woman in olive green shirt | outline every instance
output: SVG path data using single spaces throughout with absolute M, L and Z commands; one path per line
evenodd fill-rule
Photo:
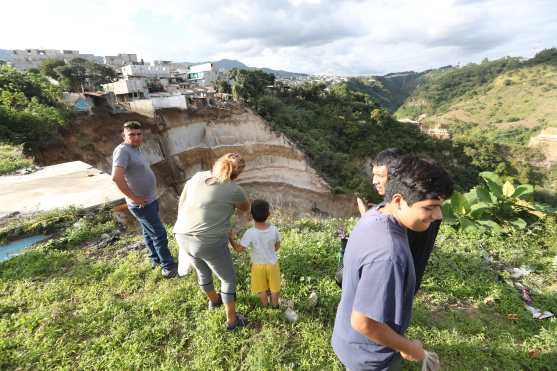
M 226 309 L 227 323 L 227 329 L 232 330 L 245 324 L 245 317 L 235 312 L 235 288 L 236 284 L 235 273 L 228 245 L 230 229 L 230 218 L 236 209 L 243 211 L 248 211 L 250 205 L 244 190 L 234 181 L 244 169 L 245 163 L 239 153 L 229 153 L 219 158 L 216 162 L 211 171 L 197 172 L 185 185 L 179 203 L 178 217 L 174 229 L 177 242 L 188 254 L 197 273 L 199 285 L 209 298 L 209 308 L 216 308 L 224 303 Z M 217 295 L 213 283 L 213 272 L 221 281 L 221 292 Z M 236 245 L 232 244 L 235 249 Z

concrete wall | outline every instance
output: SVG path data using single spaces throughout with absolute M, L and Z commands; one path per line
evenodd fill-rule
M 125 79 L 126 78 L 134 76 L 138 77 L 159 78 L 170 78 L 170 71 L 168 67 L 164 66 L 138 65 L 134 64 L 130 64 L 121 68 L 122 73 Z
M 111 179 L 109 175 L 98 170 L 88 164 L 79 161 L 75 161 L 46 167 L 28 175 L 0 176 L 0 213 L 9 213 L 17 211 L 24 214 L 34 212 L 51 210 L 57 208 L 64 208 L 72 205 L 85 208 L 98 206 L 106 203 L 110 204 L 123 202 L 123 196 Z
M 63 51 L 51 49 L 24 49 L 22 50 L 14 50 L 13 58 L 10 62 L 10 64 L 19 70 L 26 70 L 32 68 L 39 68 L 42 62 L 47 59 L 63 60 L 63 61 L 68 62 L 76 58 L 82 58 L 97 63 L 103 63 L 102 57 L 99 57 L 92 54 L 80 54 L 78 50 L 63 50 Z
M 144 99 L 134 100 L 129 103 L 131 111 L 139 113 L 150 117 L 154 117 L 155 110 L 159 109 L 170 108 L 187 109 L 187 104 L 185 96 L 181 95 L 173 95 L 175 96 L 161 97 L 153 97 L 148 99 Z
M 159 163 L 165 160 L 164 154 L 160 144 L 160 139 L 159 135 L 151 133 L 147 131 L 144 131 L 145 138 L 143 143 L 141 147 L 141 151 L 145 156 L 151 165 Z
M 135 54 L 119 54 L 116 56 L 106 56 L 102 59 L 104 59 L 104 63 L 113 67 L 117 67 L 118 68 L 126 65 L 132 63 L 136 63 L 137 61 L 137 55 Z
M 148 91 L 145 79 L 122 79 L 115 82 L 102 85 L 104 91 L 108 92 L 112 92 L 117 95 L 135 93 L 143 93 L 147 95 Z

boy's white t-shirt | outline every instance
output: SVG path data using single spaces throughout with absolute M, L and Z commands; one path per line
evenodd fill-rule
M 275 264 L 277 260 L 277 256 L 275 250 L 275 243 L 280 240 L 280 233 L 277 227 L 269 224 L 267 229 L 261 230 L 254 227 L 249 228 L 244 234 L 240 242 L 241 245 L 251 249 L 251 262 L 254 264 Z

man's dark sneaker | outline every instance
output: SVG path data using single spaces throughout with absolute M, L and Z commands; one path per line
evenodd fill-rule
M 219 293 L 218 298 L 218 299 L 216 303 L 213 303 L 213 302 L 209 300 L 208 307 L 209 310 L 215 309 L 223 305 L 223 303 L 221 295 Z
M 172 278 L 176 276 L 177 275 L 177 271 L 174 269 L 172 269 L 162 268 L 162 276 L 166 278 Z
M 227 330 L 229 331 L 233 331 L 240 327 L 242 327 L 246 326 L 247 322 L 246 318 L 242 315 L 238 313 L 236 313 L 236 323 L 233 325 L 232 326 L 227 323 L 226 322 Z

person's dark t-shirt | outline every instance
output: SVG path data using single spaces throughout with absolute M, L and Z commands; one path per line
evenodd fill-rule
M 387 370 L 397 351 L 390 348 L 377 344 L 354 330 L 351 325 L 351 313 L 355 310 L 376 321 L 386 324 L 399 334 L 403 335 L 410 324 L 415 285 L 415 275 L 412 256 L 408 244 L 406 229 L 402 226 L 390 215 L 381 213 L 376 209 L 371 209 L 362 217 L 352 232 L 345 252 L 341 300 L 337 310 L 332 339 L 332 346 L 339 360 L 350 370 Z
M 416 283 L 415 294 L 420 289 L 424 273 L 428 263 L 428 261 L 434 247 L 436 238 L 441 224 L 442 220 L 434 220 L 426 231 L 418 232 L 407 229 L 408 242 L 413 258 L 416 277 Z M 383 201 L 374 207 L 377 210 L 385 206 L 385 201 Z
M 430 256 L 434 247 L 435 241 L 441 224 L 441 220 L 434 220 L 426 231 L 422 232 L 418 232 L 410 230 L 407 230 L 409 245 L 413 258 L 416 276 L 416 285 L 415 292 L 417 293 L 420 288 L 424 273 Z

